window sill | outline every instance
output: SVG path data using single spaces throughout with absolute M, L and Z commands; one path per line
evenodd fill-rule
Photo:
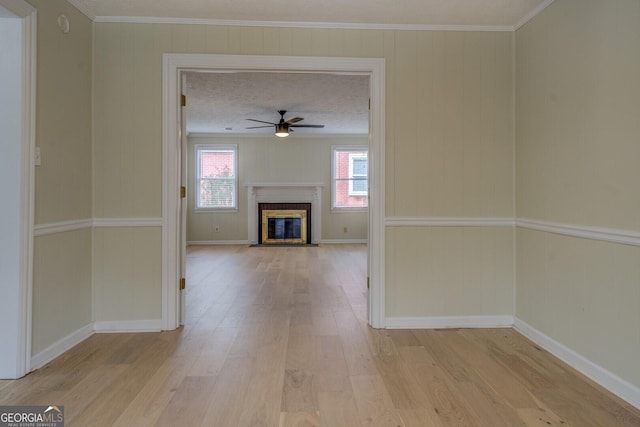
M 216 213 L 238 213 L 240 209 L 236 208 L 197 208 L 192 211 L 197 214 Z
M 331 213 L 351 213 L 364 212 L 368 212 L 368 207 L 332 207 L 331 209 Z

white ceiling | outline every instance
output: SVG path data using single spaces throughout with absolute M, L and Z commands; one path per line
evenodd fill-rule
M 366 28 L 489 30 L 513 31 L 554 1 L 552 0 L 246 0 L 67 0 L 96 22 L 161 22 L 214 23 L 237 25 Z M 325 129 L 298 128 L 295 132 L 295 136 L 334 135 L 365 135 L 368 131 L 368 77 L 318 74 L 264 73 L 207 73 L 189 72 L 187 78 L 187 129 L 188 133 L 273 135 L 271 128 L 247 130 L 246 127 L 258 124 L 245 119 L 251 118 L 271 122 L 279 121 L 277 110 L 288 110 L 284 118 L 303 117 L 301 124 L 325 124 Z

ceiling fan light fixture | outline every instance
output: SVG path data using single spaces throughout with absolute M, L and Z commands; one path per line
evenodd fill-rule
M 279 137 L 285 137 L 289 136 L 289 133 L 288 124 L 284 123 L 280 123 L 275 125 L 276 130 L 275 131 L 275 135 Z
M 324 125 L 297 124 L 305 118 L 300 117 L 296 117 L 285 121 L 284 116 L 287 110 L 277 110 L 280 115 L 280 121 L 277 123 L 260 120 L 256 119 L 248 118 L 247 120 L 260 123 L 264 125 L 247 127 L 246 129 L 268 128 L 275 125 L 275 135 L 279 137 L 286 137 L 290 135 L 288 134 L 294 130 L 289 128 L 299 127 L 302 128 L 324 128 Z

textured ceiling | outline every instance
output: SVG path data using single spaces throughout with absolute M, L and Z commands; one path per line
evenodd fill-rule
M 94 17 L 112 17 L 116 16 L 251 21 L 337 23 L 382 24 L 393 25 L 415 25 L 514 26 L 546 0 L 348 0 L 215 0 L 69 0 Z
M 326 126 L 322 129 L 300 128 L 294 130 L 296 136 L 337 135 L 366 135 L 368 131 L 369 76 L 336 74 L 246 72 L 228 73 L 199 72 L 187 72 L 187 108 L 187 133 L 242 134 L 273 135 L 275 128 L 245 129 L 262 124 L 246 120 L 250 118 L 270 122 L 279 122 L 278 110 L 286 110 L 285 120 L 295 117 L 305 118 L 297 124 L 321 124 Z

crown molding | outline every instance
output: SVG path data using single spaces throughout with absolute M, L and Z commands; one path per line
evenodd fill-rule
M 513 27 L 513 31 L 516 31 L 531 20 L 545 9 L 556 0 L 546 0 L 539 5 L 526 15 L 517 23 Z
M 454 31 L 477 32 L 514 32 L 514 26 L 468 25 L 437 25 L 403 24 L 357 23 L 288 21 L 266 21 L 211 19 L 131 16 L 94 16 L 93 21 L 100 23 L 124 23 L 147 24 L 176 24 L 257 27 L 303 28 L 316 29 L 349 29 L 372 30 L 403 30 L 426 31 Z M 76 4 L 78 0 L 67 0 Z
M 71 4 L 73 6 L 80 12 L 86 16 L 86 17 L 95 22 L 97 17 L 96 16 L 91 10 L 84 5 L 84 3 L 78 0 L 67 0 L 67 2 Z
M 27 17 L 35 11 L 36 9 L 32 6 L 24 1 L 20 0 L 0 0 L 0 6 L 5 8 L 18 17 L 23 18 Z
M 300 28 L 321 29 L 350 29 L 373 30 L 453 31 L 470 32 L 514 32 L 520 28 L 552 4 L 556 0 L 546 0 L 528 13 L 514 25 L 442 25 L 408 24 L 357 23 L 288 21 L 264 21 L 240 20 L 162 17 L 130 16 L 98 16 L 80 0 L 66 0 L 73 6 L 92 21 L 100 23 L 164 24 L 210 25 L 227 26 L 260 27 Z

